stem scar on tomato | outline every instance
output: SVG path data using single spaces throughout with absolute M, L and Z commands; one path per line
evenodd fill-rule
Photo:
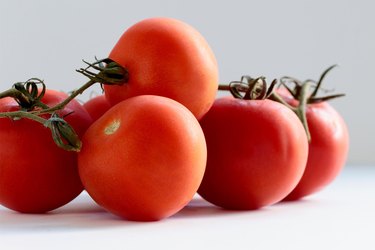
M 121 121 L 116 119 L 117 120 L 113 120 L 109 125 L 104 128 L 104 132 L 106 135 L 110 135 L 115 133 L 117 131 L 121 124 Z

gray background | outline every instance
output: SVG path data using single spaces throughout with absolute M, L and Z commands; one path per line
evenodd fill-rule
M 342 114 L 347 123 L 350 131 L 351 141 L 348 164 L 375 164 L 373 128 L 375 124 L 372 97 L 374 91 L 375 25 L 375 5 L 373 1 L 314 0 L 256 1 L 206 1 L 200 0 L 178 1 L 167 0 L 151 1 L 117 1 L 113 0 L 89 1 L 12 1 L 0 0 L 0 90 L 5 90 L 13 83 L 37 76 L 45 80 L 49 87 L 66 91 L 70 91 L 84 83 L 86 79 L 73 70 L 83 66 L 82 59 L 93 60 L 94 56 L 105 58 L 119 37 L 127 27 L 144 18 L 156 16 L 166 16 L 181 19 L 198 29 L 206 38 L 216 55 L 220 69 L 220 81 L 224 83 L 237 79 L 245 73 L 254 76 L 265 75 L 269 80 L 286 75 L 291 75 L 301 79 L 312 78 L 316 79 L 324 69 L 333 64 L 340 64 L 326 77 L 325 86 L 347 94 L 345 98 L 335 100 L 330 103 Z M 86 93 L 79 98 L 86 101 L 90 93 Z M 100 88 L 93 88 L 91 92 L 97 92 Z

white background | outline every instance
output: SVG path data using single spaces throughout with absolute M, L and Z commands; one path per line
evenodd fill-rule
M 5 90 L 13 83 L 37 76 L 45 80 L 49 87 L 69 91 L 83 84 L 86 79 L 73 70 L 83 66 L 81 59 L 93 60 L 95 56 L 102 58 L 106 57 L 113 46 L 125 29 L 143 18 L 157 16 L 165 16 L 177 18 L 187 22 L 195 27 L 206 37 L 217 57 L 220 69 L 220 79 L 223 83 L 238 79 L 243 73 L 255 76 L 264 75 L 270 80 L 285 75 L 291 75 L 301 79 L 312 78 L 316 79 L 325 68 L 336 63 L 341 66 L 333 70 L 324 83 L 327 88 L 335 88 L 337 92 L 345 92 L 348 96 L 331 102 L 346 120 L 350 130 L 351 145 L 348 164 L 375 164 L 375 139 L 371 129 L 375 126 L 372 98 L 374 90 L 375 27 L 374 1 L 366 0 L 329 0 L 239 1 L 208 1 L 198 0 L 180 1 L 170 0 L 148 1 L 141 0 L 129 1 L 102 0 L 98 1 L 41 1 L 0 0 L 0 90 Z M 85 94 L 81 99 L 86 100 L 89 94 Z
M 214 206 L 197 197 L 178 213 L 167 219 L 157 222 L 141 223 L 122 220 L 106 212 L 98 206 L 84 193 L 71 203 L 50 213 L 39 215 L 21 214 L 11 211 L 0 206 L 0 248 L 5 250 L 29 250 L 112 249 L 131 250 L 135 249 L 208 250 L 273 250 L 277 249 L 284 250 L 374 250 L 375 212 L 375 168 L 371 166 L 353 166 L 345 168 L 343 172 L 330 187 L 301 201 L 280 203 L 252 211 L 227 211 Z
M 36 76 L 45 80 L 49 87 L 66 91 L 72 90 L 87 81 L 74 70 L 83 66 L 82 59 L 91 60 L 106 57 L 111 49 L 125 29 L 141 19 L 156 16 L 166 16 L 180 19 L 194 26 L 206 37 L 217 57 L 220 69 L 220 81 L 224 83 L 238 79 L 242 74 L 265 75 L 269 80 L 286 75 L 292 75 L 300 79 L 317 78 L 326 67 L 336 63 L 340 65 L 326 79 L 325 86 L 347 94 L 345 98 L 332 101 L 332 105 L 342 114 L 350 129 L 351 143 L 348 165 L 336 181 L 327 189 L 302 201 L 294 203 L 282 203 L 254 211 L 241 212 L 225 211 L 206 203 L 198 197 L 180 212 L 168 219 L 154 223 L 136 223 L 121 220 L 102 210 L 84 193 L 68 205 L 50 213 L 42 215 L 19 214 L 0 206 L 0 249 L 258 249 L 375 249 L 373 234 L 375 230 L 375 188 L 374 183 L 375 171 L 374 137 L 372 130 L 375 125 L 372 97 L 374 90 L 375 27 L 374 1 L 322 0 L 250 0 L 213 1 L 193 0 L 123 1 L 119 0 L 81 1 L 76 0 L 54 1 L 0 0 L 0 91 L 8 88 L 14 83 Z M 89 92 L 79 98 L 87 101 Z

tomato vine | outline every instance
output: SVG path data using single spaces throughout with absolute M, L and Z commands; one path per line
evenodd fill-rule
M 271 83 L 269 87 L 267 87 L 266 78 L 263 76 L 256 78 L 246 75 L 242 76 L 240 81 L 232 81 L 228 84 L 220 84 L 218 89 L 220 90 L 229 91 L 236 98 L 250 100 L 270 99 L 284 105 L 293 111 L 298 117 L 304 126 L 308 140 L 311 141 L 311 137 L 306 116 L 306 107 L 310 104 L 329 100 L 340 97 L 345 96 L 345 94 L 336 94 L 319 97 L 316 96 L 321 87 L 322 83 L 327 74 L 338 65 L 333 65 L 324 70 L 318 81 L 310 80 L 301 81 L 293 77 L 285 76 L 280 78 L 280 85 L 286 88 L 293 98 L 297 101 L 298 105 L 293 106 L 287 102 L 284 98 L 275 91 L 275 87 L 278 81 L 275 78 Z M 294 84 L 294 86 L 290 88 L 289 84 Z
M 298 116 L 302 123 L 305 129 L 308 140 L 310 141 L 311 139 L 306 118 L 306 107 L 308 96 L 308 90 L 310 87 L 309 83 L 306 83 L 301 89 L 301 94 L 299 97 L 299 103 L 297 107 L 294 107 L 290 105 L 279 95 L 273 90 L 278 81 L 275 78 L 271 83 L 269 88 L 264 77 L 253 78 L 246 75 L 242 76 L 240 81 L 233 81 L 228 84 L 230 85 L 219 85 L 219 90 L 229 90 L 234 97 L 242 99 L 251 100 L 270 99 L 281 103 L 289 108 Z M 244 92 L 244 95 L 240 94 Z
M 52 107 L 48 106 L 41 101 L 46 90 L 46 85 L 43 80 L 36 78 L 32 78 L 24 82 L 16 82 L 11 88 L 0 93 L 0 98 L 11 97 L 19 104 L 20 108 L 18 111 L 0 112 L 0 118 L 9 118 L 14 120 L 18 120 L 24 118 L 40 123 L 51 130 L 52 136 L 57 146 L 69 151 L 79 151 L 81 148 L 81 143 L 75 131 L 64 119 L 64 117 L 60 117 L 56 112 L 63 109 L 68 103 L 87 89 L 96 83 L 114 85 L 121 85 L 128 81 L 128 74 L 126 69 L 109 59 L 97 60 L 93 63 L 83 62 L 87 64 L 87 68 L 81 68 L 76 71 L 89 78 L 89 81 L 73 92 L 64 100 L 60 103 Z M 51 115 L 48 119 L 42 116 L 47 114 Z M 94 73 L 91 69 L 98 71 Z

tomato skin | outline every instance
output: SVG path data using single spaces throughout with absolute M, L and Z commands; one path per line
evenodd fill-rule
M 104 94 L 103 95 L 99 95 L 92 98 L 83 104 L 83 106 L 87 111 L 90 115 L 94 123 L 94 121 L 95 121 L 102 116 L 105 112 L 111 108 L 111 106 Z
M 242 100 L 231 97 L 218 98 L 209 112 L 204 116 L 200 122 L 206 137 L 208 155 L 206 171 L 201 185 L 198 192 L 204 199 L 218 206 L 228 209 L 250 210 L 273 204 L 283 199 L 297 184 L 303 173 L 307 158 L 308 144 L 306 135 L 301 123 L 293 112 L 281 104 L 268 100 Z
M 199 119 L 208 111 L 216 96 L 218 85 L 218 67 L 214 54 L 206 41 L 198 31 L 184 22 L 175 19 L 167 18 L 150 18 L 141 21 L 135 24 L 125 31 L 111 52 L 109 58 L 118 63 L 129 71 L 129 81 L 122 86 L 104 85 L 105 94 L 112 105 L 130 97 L 144 94 L 165 96 L 175 100 L 183 104 Z
M 338 112 L 327 102 L 320 102 L 322 103 L 309 104 L 306 111 L 306 115 L 311 137 L 311 141 L 309 144 L 309 153 L 306 168 L 301 180 L 296 187 L 284 200 L 297 200 L 308 195 L 318 192 L 332 182 L 341 171 L 345 164 L 349 148 L 349 134 L 345 122 Z
M 86 190 L 95 201 L 109 212 L 129 220 L 142 221 L 155 221 L 171 216 L 184 207 L 192 198 L 196 192 L 203 177 L 207 155 L 204 135 L 197 120 L 190 111 L 176 101 L 165 97 L 144 95 L 131 98 L 121 102 L 110 109 L 89 128 L 82 139 L 83 146 L 78 158 L 80 175 Z
M 42 213 L 50 211 L 64 205 L 69 202 L 81 193 L 83 187 L 78 174 L 77 161 L 77 153 L 66 151 L 56 146 L 52 138 L 50 130 L 37 122 L 26 119 L 14 120 L 6 118 L 0 118 L 0 204 L 8 208 L 19 212 L 28 213 Z M 91 123 L 91 119 L 88 114 L 78 102 L 74 101 L 68 104 L 64 110 L 57 112 L 62 116 L 67 115 L 65 119 L 75 130 L 79 135 L 83 135 L 84 132 Z M 42 100 L 47 105 L 52 106 L 62 101 L 68 96 L 64 93 L 51 90 L 47 90 Z M 5 98 L 0 100 L 0 112 L 20 110 L 17 103 L 11 98 Z

